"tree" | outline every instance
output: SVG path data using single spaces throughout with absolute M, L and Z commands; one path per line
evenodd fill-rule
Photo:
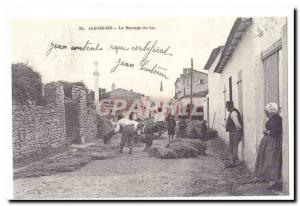
M 30 100 L 31 101 L 32 101 L 39 104 L 43 101 L 43 97 L 42 95 L 43 85 L 41 79 L 41 75 L 33 70 L 32 67 L 27 64 L 21 63 L 15 63 L 17 64 L 12 64 L 11 68 L 12 70 L 12 96 L 13 100 L 19 103 L 24 104 L 28 104 Z

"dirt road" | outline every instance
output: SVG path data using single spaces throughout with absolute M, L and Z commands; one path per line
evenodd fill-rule
M 247 169 L 242 166 L 231 169 L 224 168 L 224 161 L 226 161 L 227 152 L 223 143 L 217 139 L 208 142 L 208 147 L 207 156 L 198 156 L 197 158 L 179 159 L 156 159 L 143 152 L 143 147 L 135 147 L 131 156 L 126 149 L 123 154 L 117 154 L 114 158 L 103 160 L 95 160 L 78 170 L 71 172 L 64 172 L 48 176 L 14 179 L 14 197 L 17 199 L 43 199 L 66 198 L 85 198 L 148 197 L 180 197 L 203 196 L 254 195 L 277 195 L 274 193 L 266 190 L 267 184 L 244 184 L 251 179 L 251 174 Z M 162 140 L 155 140 L 155 144 L 166 144 L 166 139 Z

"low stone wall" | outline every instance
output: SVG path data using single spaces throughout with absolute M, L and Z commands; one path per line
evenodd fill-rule
M 50 104 L 45 106 L 38 106 L 32 105 L 28 106 L 20 105 L 13 105 L 12 109 L 13 111 L 13 154 L 14 160 L 21 160 L 29 157 L 35 154 L 39 154 L 50 149 L 50 148 L 62 146 L 66 143 L 65 128 L 65 124 L 64 113 L 57 112 L 57 108 L 54 104 Z

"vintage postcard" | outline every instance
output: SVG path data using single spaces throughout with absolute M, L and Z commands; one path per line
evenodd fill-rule
M 293 108 L 290 104 L 291 76 L 292 40 L 293 18 L 289 15 L 265 15 L 184 16 L 156 17 L 153 13 L 153 17 L 141 18 L 79 18 L 15 19 L 10 22 L 12 115 L 13 200 L 94 199 L 242 199 L 284 199 L 293 193 L 293 136 L 291 129 Z

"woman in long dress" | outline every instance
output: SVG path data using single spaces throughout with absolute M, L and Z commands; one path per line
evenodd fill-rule
M 260 143 L 257 156 L 256 161 L 254 172 L 255 177 L 257 182 L 269 182 L 270 184 L 269 189 L 282 190 L 281 176 L 282 158 L 282 119 L 278 113 L 278 105 L 275 103 L 268 103 L 265 109 L 265 113 L 268 118 L 268 120 L 265 125 L 264 136 Z

